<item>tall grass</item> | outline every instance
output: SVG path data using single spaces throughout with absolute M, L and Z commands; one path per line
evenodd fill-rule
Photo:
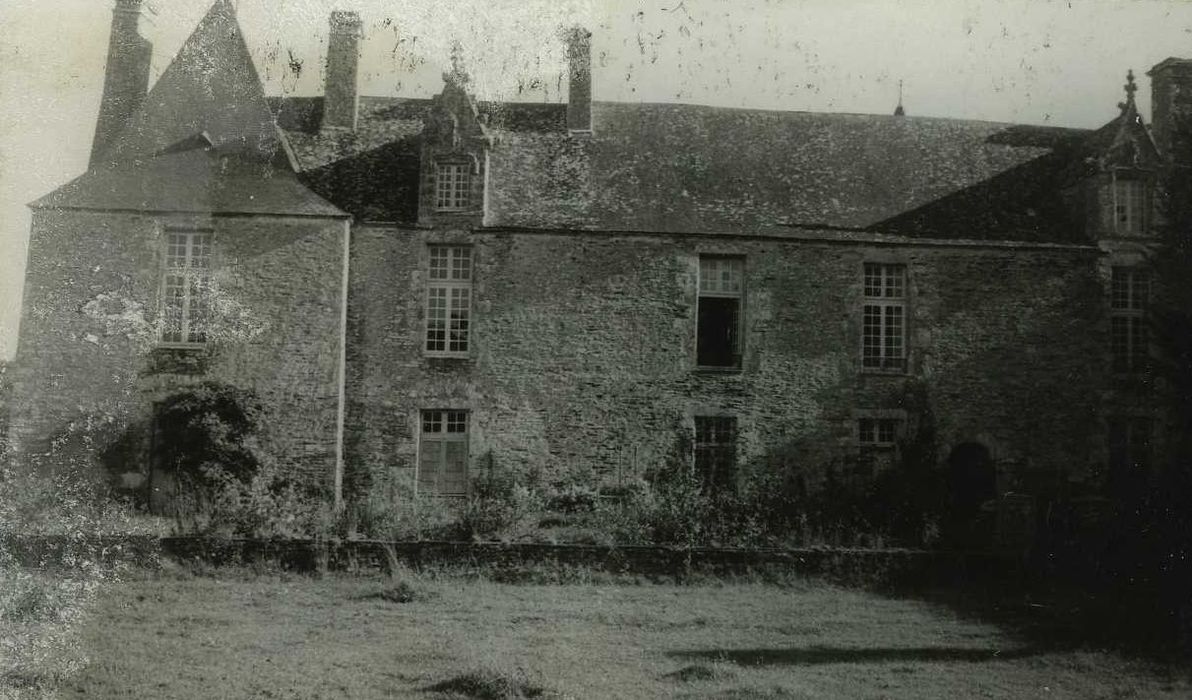
M 0 466 L 0 698 L 42 697 L 50 694 L 58 683 L 82 669 L 89 661 L 79 632 L 102 586 L 120 575 L 121 543 L 99 537 L 136 531 L 137 527 L 129 509 L 109 499 L 91 481 L 67 470 L 48 477 L 16 468 L 10 461 Z M 50 536 L 57 545 L 46 550 L 38 562 L 18 561 L 9 544 L 29 535 Z

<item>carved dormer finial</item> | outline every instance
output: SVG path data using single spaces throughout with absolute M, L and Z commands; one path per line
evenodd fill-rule
M 1127 73 L 1127 82 L 1123 87 L 1126 93 L 1127 97 L 1125 102 L 1119 103 L 1119 108 L 1125 113 L 1127 110 L 1136 109 L 1135 100 L 1134 96 L 1138 89 L 1132 69 L 1129 69 Z
M 465 89 L 471 80 L 466 70 L 463 54 L 463 49 L 461 43 L 457 40 L 453 41 L 450 54 L 451 68 L 449 72 L 443 74 L 444 81 Z

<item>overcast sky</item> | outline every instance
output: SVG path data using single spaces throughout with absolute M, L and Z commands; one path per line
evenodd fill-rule
M 358 9 L 364 22 L 362 94 L 424 97 L 435 93 L 453 41 L 461 42 L 478 97 L 553 102 L 563 97 L 565 60 L 559 28 L 577 22 L 593 29 L 594 100 L 684 102 L 773 109 L 889 114 L 897 103 L 900 79 L 908 114 L 1095 128 L 1114 117 L 1128 67 L 1138 74 L 1140 106 L 1149 117 L 1148 68 L 1168 56 L 1192 57 L 1192 2 L 1178 0 L 706 0 L 238 0 L 240 20 L 269 94 L 319 94 L 329 12 L 333 9 Z M 112 0 L 0 0 L 0 184 L 0 360 L 14 352 L 29 219 L 25 205 L 85 170 L 101 89 Z M 212 0 L 148 0 L 158 11 L 148 36 L 154 44 L 154 80 L 210 5 Z

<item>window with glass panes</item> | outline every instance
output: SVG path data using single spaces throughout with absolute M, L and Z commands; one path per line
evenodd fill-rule
M 1114 226 L 1116 231 L 1123 234 L 1139 234 L 1144 232 L 1146 223 L 1147 193 L 1147 188 L 1145 180 L 1139 179 L 1115 178 L 1113 185 Z
M 419 448 L 418 489 L 422 493 L 450 496 L 464 496 L 467 492 L 468 430 L 468 412 L 463 410 L 436 410 L 423 410 L 421 418 L 421 435 Z
M 437 164 L 435 185 L 436 199 L 436 209 L 440 211 L 448 211 L 466 209 L 469 205 L 471 181 L 470 165 L 464 163 Z
M 429 266 L 427 278 L 427 303 L 425 349 L 428 355 L 456 356 L 466 356 L 469 350 L 471 310 L 472 276 L 472 249 L 467 246 L 447 246 L 435 245 L 429 247 Z
M 897 442 L 901 429 L 902 423 L 901 419 L 891 418 L 861 418 L 858 422 L 858 434 L 859 444 L 863 447 L 893 447 Z
M 165 266 L 162 290 L 160 337 L 162 344 L 201 344 L 207 342 L 211 308 L 211 262 L 213 233 L 209 230 L 166 230 Z
M 740 366 L 742 352 L 741 343 L 741 311 L 744 288 L 744 259 L 739 257 L 700 256 L 697 331 L 697 365 L 703 367 L 717 367 L 734 368 Z
M 907 365 L 906 338 L 906 311 L 907 303 L 906 266 L 901 264 L 865 263 L 864 268 L 864 289 L 862 341 L 862 368 L 868 370 L 905 371 Z
M 1149 345 L 1146 312 L 1150 294 L 1150 278 L 1147 270 L 1137 267 L 1114 267 L 1112 271 L 1111 288 L 1111 347 L 1114 371 L 1121 373 L 1141 372 L 1146 368 L 1149 355 Z
M 724 488 L 731 488 L 733 483 L 736 463 L 736 446 L 737 424 L 736 418 L 731 416 L 695 416 L 695 425 L 694 466 L 706 486 Z

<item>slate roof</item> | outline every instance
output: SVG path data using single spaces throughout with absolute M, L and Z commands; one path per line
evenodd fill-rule
M 230 2 L 217 0 L 147 95 L 140 108 L 90 171 L 30 205 L 35 208 L 69 208 L 210 213 L 277 214 L 340 217 L 346 214 L 302 184 L 289 164 L 283 137 L 277 127 Z
M 31 204 L 33 208 L 87 209 L 215 214 L 260 214 L 325 217 L 346 217 L 346 213 L 312 193 L 289 169 L 209 149 L 197 149 L 166 154 L 131 163 L 117 163 L 92 169 L 78 178 Z
M 592 135 L 570 135 L 565 126 L 566 105 L 479 102 L 480 119 L 491 138 L 485 225 L 500 227 L 735 234 L 811 228 L 942 238 L 1079 242 L 1084 237 L 1067 190 L 1097 164 L 1153 155 L 1153 144 L 1136 114 L 1126 113 L 1097 132 L 923 117 L 766 111 L 693 105 L 594 102 Z M 217 0 L 97 167 L 31 206 L 70 207 L 352 216 L 362 221 L 416 222 L 422 137 L 436 103 L 430 100 L 363 97 L 357 130 L 320 129 L 322 98 L 266 98 L 229 0 Z
M 765 111 L 676 104 L 593 103 L 594 135 L 573 137 L 565 128 L 565 105 L 480 102 L 479 109 L 495 142 L 490 155 L 488 225 L 509 227 L 731 233 L 765 230 L 788 226 L 837 227 L 924 236 L 1070 241 L 1079 235 L 1059 197 L 1069 159 L 1089 131 L 922 117 Z M 420 130 L 433 104 L 428 100 L 362 98 L 358 132 L 317 132 L 320 99 L 300 98 L 273 102 L 306 179 L 313 189 L 361 219 L 412 222 L 416 217 L 416 183 L 400 184 L 402 177 L 416 177 Z M 963 221 L 976 207 L 986 210 L 979 222 Z

